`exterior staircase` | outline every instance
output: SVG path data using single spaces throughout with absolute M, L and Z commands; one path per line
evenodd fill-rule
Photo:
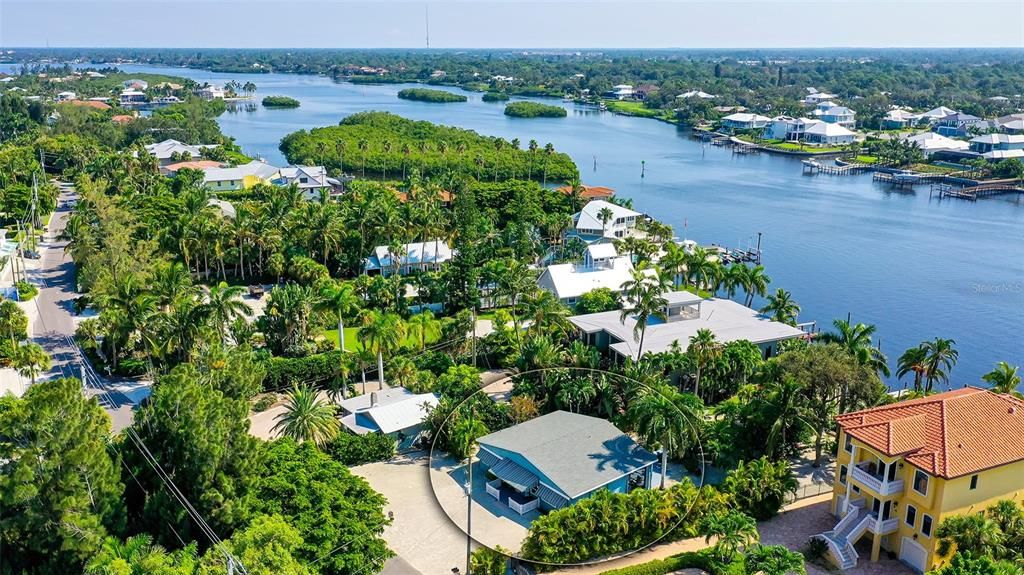
M 854 543 L 863 535 L 872 519 L 871 515 L 864 512 L 860 505 L 850 505 L 846 514 L 840 521 L 833 530 L 823 533 L 819 537 L 825 541 L 834 560 L 841 570 L 846 570 L 855 567 L 860 557 L 854 548 Z

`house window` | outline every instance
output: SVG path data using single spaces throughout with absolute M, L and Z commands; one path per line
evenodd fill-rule
M 912 528 L 915 526 L 916 518 L 916 508 L 912 505 L 907 505 L 906 512 L 905 520 L 906 524 Z
M 926 514 L 922 515 L 922 522 L 921 533 L 926 537 L 931 537 L 932 527 L 932 517 Z
M 922 470 L 915 470 L 913 489 L 922 495 L 927 495 L 928 489 L 928 476 Z
M 842 465 L 840 468 L 839 480 L 840 484 L 846 485 L 846 481 L 847 477 L 848 469 L 846 465 Z
M 852 454 L 853 449 L 852 440 L 851 436 L 847 434 L 846 436 L 845 434 L 845 442 L 844 449 L 847 453 L 851 453 Z
M 976 474 L 971 476 L 970 483 L 970 490 L 974 490 L 977 488 L 978 480 L 978 475 Z

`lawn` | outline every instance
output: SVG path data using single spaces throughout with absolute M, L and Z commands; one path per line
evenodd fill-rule
M 346 351 L 354 352 L 363 350 L 364 348 L 357 335 L 358 327 L 345 327 Z M 323 332 L 324 337 L 333 343 L 336 348 L 339 346 L 338 329 L 331 329 Z M 414 348 L 418 348 L 420 343 L 407 336 L 402 342 L 402 347 Z M 427 338 L 427 346 L 437 342 L 439 338 Z
M 873 164 L 878 162 L 878 158 L 876 156 L 866 155 L 857 155 L 853 160 L 859 163 L 869 164 Z
M 909 166 L 907 169 L 920 173 L 929 174 L 950 174 L 959 171 L 959 170 L 949 167 L 932 165 L 930 164 L 917 163 Z
M 656 118 L 673 121 L 673 115 L 663 110 L 647 108 L 642 102 L 634 101 L 605 100 L 606 108 L 613 112 L 633 116 L 651 118 Z

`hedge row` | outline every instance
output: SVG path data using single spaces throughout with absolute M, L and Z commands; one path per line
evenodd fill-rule
M 287 389 L 298 383 L 313 385 L 319 385 L 327 382 L 337 375 L 341 354 L 339 350 L 297 358 L 273 357 L 266 362 L 266 375 L 263 386 L 265 391 L 278 391 Z
M 714 557 L 710 548 L 698 551 L 686 552 L 660 560 L 655 560 L 641 564 L 603 572 L 599 575 L 664 575 L 687 568 L 695 568 L 700 569 L 712 575 L 743 575 L 745 571 L 743 556 L 739 553 L 731 563 L 725 564 Z

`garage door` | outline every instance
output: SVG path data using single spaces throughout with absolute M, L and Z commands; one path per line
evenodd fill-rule
M 924 573 L 927 554 L 926 550 L 919 544 L 910 537 L 903 537 L 899 555 L 900 560 L 913 568 L 920 573 Z

